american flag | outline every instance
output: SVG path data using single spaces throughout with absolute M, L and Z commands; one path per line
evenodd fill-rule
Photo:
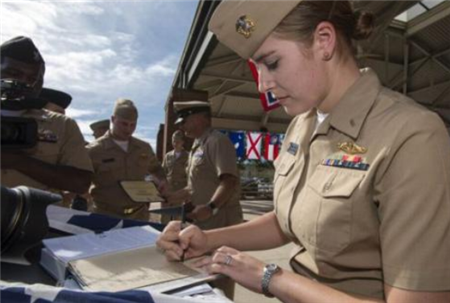
M 114 293 L 108 292 L 92 292 L 68 289 L 39 284 L 30 285 L 18 283 L 8 283 L 0 280 L 0 302 L 5 303 L 188 303 L 199 302 L 204 303 L 209 302 L 208 298 L 203 296 L 195 297 L 179 297 L 156 293 L 151 293 L 145 290 L 132 290 Z M 231 302 L 224 298 L 222 302 Z

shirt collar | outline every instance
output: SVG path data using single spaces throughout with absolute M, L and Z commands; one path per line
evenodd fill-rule
M 336 106 L 330 113 L 330 114 L 319 127 L 316 134 L 326 134 L 330 126 L 336 129 L 354 139 L 357 139 L 361 130 L 363 124 L 379 93 L 382 87 L 377 75 L 369 68 L 361 69 L 361 77 L 350 87 Z
M 199 138 L 195 139 L 194 144 L 195 145 L 199 144 L 203 145 L 206 141 L 206 140 L 213 130 L 212 128 L 207 128 Z

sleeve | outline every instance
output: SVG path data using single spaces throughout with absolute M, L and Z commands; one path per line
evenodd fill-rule
M 92 164 L 87 150 L 85 146 L 85 141 L 77 124 L 75 121 L 67 117 L 63 122 L 65 125 L 64 130 L 65 128 L 62 147 L 60 155 L 59 164 L 61 164 L 92 172 L 93 170 Z
M 426 112 L 417 117 L 409 117 L 409 121 L 402 130 L 396 143 L 390 149 L 390 164 L 374 190 L 379 194 L 375 197 L 379 204 L 381 253 L 385 283 L 398 288 L 420 291 L 441 291 L 450 289 L 450 143 L 449 136 L 441 120 L 436 115 Z
M 224 174 L 229 174 L 238 177 L 239 175 L 237 165 L 237 161 L 236 152 L 233 145 L 229 139 L 225 136 L 218 136 L 211 140 L 209 156 L 211 157 L 211 161 L 215 167 L 217 172 L 217 176 L 219 177 Z
M 152 173 L 158 173 L 162 168 L 151 146 L 152 145 L 148 145 L 149 161 L 149 172 Z
M 162 167 L 165 173 L 167 174 L 168 172 L 167 161 L 168 163 L 167 157 L 168 159 L 168 153 L 165 154 L 167 155 L 165 155 L 162 163 Z

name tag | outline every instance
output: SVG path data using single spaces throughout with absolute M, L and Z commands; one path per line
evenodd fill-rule
M 297 155 L 296 154 L 298 150 L 299 146 L 297 143 L 290 142 L 287 152 L 293 155 Z
M 102 159 L 102 163 L 108 163 L 115 162 L 115 159 L 113 158 L 109 158 L 107 159 Z

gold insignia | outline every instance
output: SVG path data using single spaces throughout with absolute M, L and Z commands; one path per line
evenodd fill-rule
M 338 148 L 346 153 L 354 155 L 355 154 L 363 154 L 367 152 L 367 148 L 359 146 L 356 144 L 352 142 L 344 142 L 340 143 L 337 143 Z
M 237 19 L 236 24 L 236 32 L 242 35 L 246 38 L 249 38 L 254 30 L 255 26 L 255 22 L 249 18 L 245 15 L 242 16 Z

